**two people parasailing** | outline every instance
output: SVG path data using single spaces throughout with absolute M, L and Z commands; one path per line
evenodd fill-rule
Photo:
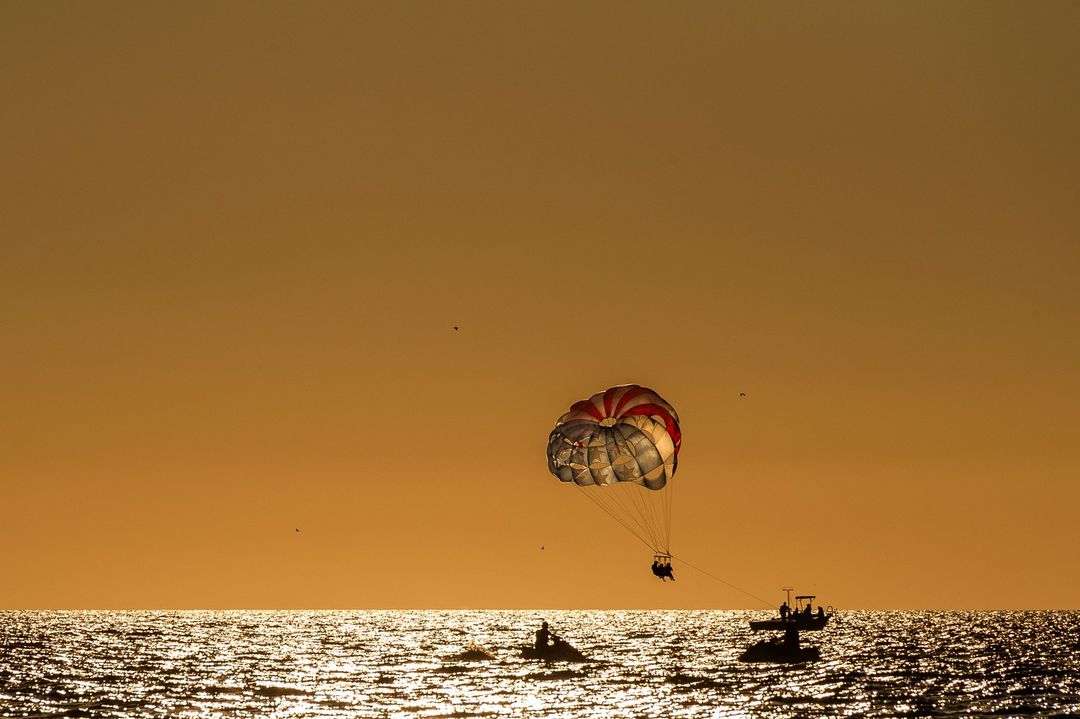
M 668 562 L 662 561 L 670 535 L 671 511 L 671 486 L 676 473 L 682 436 L 677 410 L 653 390 L 639 385 L 630 384 L 614 386 L 571 404 L 568 411 L 560 416 L 548 437 L 547 468 L 561 482 L 576 485 L 586 497 L 658 554 L 652 568 L 655 577 L 665 580 L 674 578 Z
M 658 555 L 655 557 L 651 568 L 654 575 L 664 581 L 668 578 L 674 580 L 673 572 L 670 560 L 670 555 Z

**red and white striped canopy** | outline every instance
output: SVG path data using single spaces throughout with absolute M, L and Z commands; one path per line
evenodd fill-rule
M 548 464 L 550 472 L 562 481 L 582 485 L 607 485 L 619 482 L 629 482 L 654 490 L 662 489 L 675 474 L 681 438 L 678 416 L 674 408 L 652 389 L 636 385 L 619 385 L 572 404 L 568 412 L 560 417 L 548 439 Z

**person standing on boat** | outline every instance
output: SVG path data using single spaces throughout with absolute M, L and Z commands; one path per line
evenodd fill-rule
M 790 608 L 785 600 L 780 606 L 779 609 L 780 615 L 782 620 L 786 620 L 790 612 Z
M 791 621 L 787 622 L 783 639 L 783 645 L 785 649 L 799 650 L 800 646 L 799 636 L 795 620 L 793 618 Z

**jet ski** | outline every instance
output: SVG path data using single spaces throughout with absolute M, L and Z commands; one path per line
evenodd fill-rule
M 561 639 L 555 638 L 553 643 L 545 647 L 523 646 L 521 650 L 521 655 L 523 659 L 549 661 L 584 662 L 589 659 L 573 646 Z

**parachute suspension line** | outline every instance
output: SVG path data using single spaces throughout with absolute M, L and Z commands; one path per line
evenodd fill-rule
M 624 512 L 628 516 L 632 516 L 648 537 L 650 545 L 654 550 L 658 547 L 659 541 L 656 524 L 643 497 L 639 492 L 650 491 L 630 482 L 610 486 L 611 491 L 610 496 L 619 507 L 620 512 Z
M 661 548 L 664 553 L 670 553 L 671 512 L 670 508 L 674 483 L 673 479 L 669 479 L 663 488 L 655 491 L 656 499 L 650 503 L 655 519 L 655 525 L 660 533 Z
M 647 509 L 650 515 L 651 526 L 655 527 L 657 534 L 657 541 L 662 551 L 666 553 L 669 549 L 666 540 L 667 529 L 664 519 L 663 507 L 667 494 L 666 489 L 656 490 L 650 490 L 646 488 L 641 488 L 638 498 Z
M 763 599 L 701 568 L 680 557 L 672 556 L 671 558 L 682 563 L 708 577 L 723 584 L 732 589 L 752 598 L 770 608 L 774 607 L 773 603 Z
M 666 490 L 662 499 L 664 520 L 663 524 L 661 525 L 664 529 L 665 535 L 664 551 L 670 553 L 671 545 L 671 524 L 674 482 L 674 477 L 666 484 Z
M 651 546 L 655 546 L 656 538 L 647 518 L 628 498 L 623 496 L 632 487 L 624 484 L 615 484 L 613 485 L 605 485 L 592 494 L 599 500 L 600 496 L 618 514 L 632 520 L 638 528 L 641 536 Z
M 639 493 L 649 491 L 633 483 L 619 483 L 603 488 L 610 491 L 609 494 L 614 504 L 618 505 L 619 511 L 627 516 L 633 517 L 644 533 L 648 536 L 650 545 L 655 549 L 659 543 L 658 528 L 650 512 L 644 497 Z
M 580 487 L 595 503 L 603 508 L 652 549 L 658 552 L 663 533 L 655 519 L 655 512 L 650 512 L 647 498 L 639 493 L 652 491 L 631 483 L 618 483 L 592 488 Z
M 634 494 L 635 500 L 639 503 L 643 511 L 648 516 L 649 526 L 653 529 L 656 545 L 660 551 L 667 552 L 667 547 L 663 546 L 665 541 L 666 528 L 663 521 L 662 507 L 667 492 L 663 490 L 651 490 L 639 485 L 627 488 Z
M 636 485 L 628 484 L 625 487 L 629 505 L 641 520 L 642 524 L 648 528 L 650 537 L 654 548 L 658 545 L 658 538 L 656 532 L 656 524 L 645 498 L 639 493 L 647 490 Z
M 594 503 L 621 525 L 632 535 L 652 550 L 653 548 L 649 542 L 637 531 L 608 507 L 604 503 L 593 497 L 591 492 L 587 491 L 583 486 L 574 484 L 581 493 L 589 498 Z
M 653 505 L 645 496 L 639 496 L 637 491 L 645 489 L 629 486 L 634 483 L 620 483 L 603 489 L 612 489 L 611 496 L 619 501 L 620 508 L 625 509 L 628 513 L 632 512 L 648 535 L 655 550 L 662 540 L 663 529 L 661 524 L 657 521 Z M 624 436 L 613 428 L 609 430 L 609 436 L 620 456 L 633 456 L 633 451 L 629 446 Z M 620 493 L 629 492 L 629 497 L 616 497 Z M 612 465 L 616 463 L 609 453 L 608 458 Z
M 670 552 L 671 544 L 672 506 L 674 498 L 673 493 L 675 486 L 675 481 L 673 477 L 669 482 L 668 490 L 664 502 L 665 523 L 666 533 L 665 539 L 667 546 L 666 551 Z
M 662 550 L 666 553 L 670 552 L 670 542 L 671 520 L 670 510 L 671 494 L 673 483 L 673 479 L 669 479 L 664 488 L 656 492 L 659 496 L 652 503 L 653 510 L 656 516 L 656 525 L 661 536 L 662 543 Z

